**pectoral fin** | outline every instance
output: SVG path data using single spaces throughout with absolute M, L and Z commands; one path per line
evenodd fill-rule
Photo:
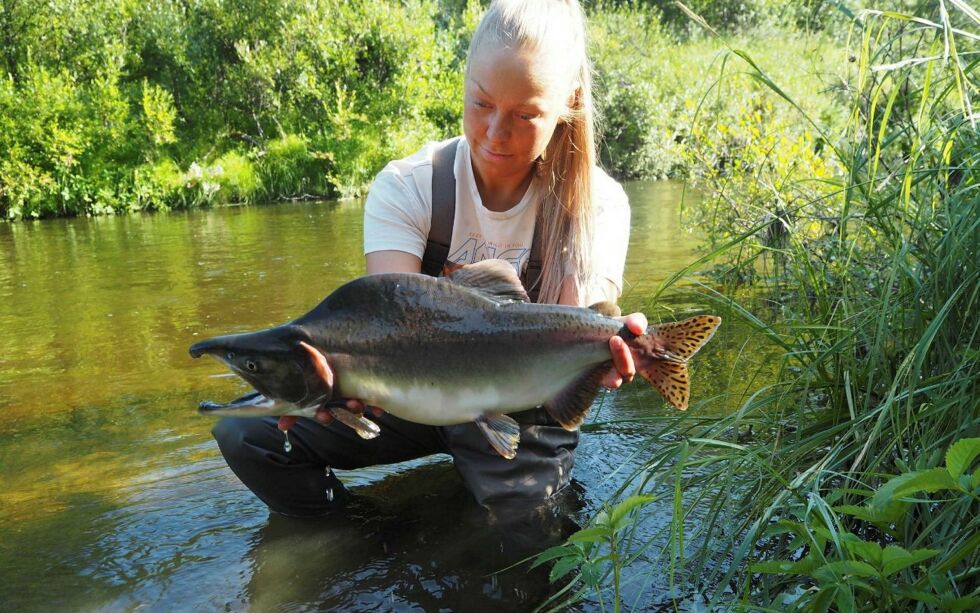
M 602 380 L 605 374 L 611 367 L 611 362 L 606 362 L 582 374 L 557 395 L 554 399 L 544 404 L 546 411 L 567 430 L 575 430 L 584 420 L 597 394 Z
M 380 429 L 377 424 L 363 416 L 350 411 L 344 408 L 334 407 L 330 407 L 330 411 L 333 417 L 342 423 L 351 428 L 363 439 L 373 439 L 380 435 Z
M 520 430 L 518 422 L 506 415 L 487 414 L 476 419 L 476 423 L 488 440 L 491 446 L 503 457 L 507 459 L 512 459 L 516 456 L 520 435 Z

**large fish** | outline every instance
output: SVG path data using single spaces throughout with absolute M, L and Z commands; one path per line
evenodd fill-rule
M 506 414 L 542 405 L 566 430 L 580 426 L 611 363 L 609 339 L 618 334 L 626 340 L 638 371 L 675 407 L 686 410 L 690 396 L 687 362 L 711 337 L 722 320 L 709 314 L 647 328 L 645 335 L 635 336 L 600 306 L 592 308 L 531 304 L 511 264 L 496 259 L 465 266 L 440 279 L 418 274 L 379 274 L 358 278 L 337 289 L 306 315 L 283 325 L 262 331 L 215 337 L 192 345 L 191 356 L 212 355 L 253 386 L 257 393 L 228 404 L 201 403 L 201 413 L 239 415 L 313 415 L 319 408 L 333 405 L 342 398 L 356 398 L 406 420 L 438 427 L 476 421 L 493 448 L 505 458 L 514 458 L 519 440 L 519 425 Z M 338 407 L 332 413 L 367 439 L 379 432 L 374 422 Z

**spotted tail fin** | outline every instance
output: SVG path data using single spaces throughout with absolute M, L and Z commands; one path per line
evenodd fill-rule
M 701 315 L 678 322 L 668 323 L 649 327 L 646 333 L 628 342 L 633 356 L 637 371 L 659 391 L 670 404 L 683 411 L 688 408 L 690 389 L 687 361 L 711 338 L 721 323 L 721 318 L 716 316 Z

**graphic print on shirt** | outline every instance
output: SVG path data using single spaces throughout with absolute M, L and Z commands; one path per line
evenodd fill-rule
M 443 269 L 443 275 L 448 274 L 464 265 L 478 262 L 489 259 L 501 259 L 511 263 L 519 277 L 522 274 L 530 255 L 530 247 L 505 245 L 502 250 L 499 246 L 485 240 L 481 235 L 471 234 L 462 245 L 449 255 Z

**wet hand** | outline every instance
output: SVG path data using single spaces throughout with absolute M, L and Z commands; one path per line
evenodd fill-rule
M 612 357 L 613 367 L 603 378 L 602 385 L 611 389 L 617 389 L 625 382 L 632 381 L 636 373 L 635 366 L 632 355 L 625 341 L 617 335 L 611 338 L 609 342 L 610 352 Z M 624 317 L 617 318 L 634 334 L 638 336 L 646 332 L 647 322 L 645 315 L 641 313 L 633 313 Z

